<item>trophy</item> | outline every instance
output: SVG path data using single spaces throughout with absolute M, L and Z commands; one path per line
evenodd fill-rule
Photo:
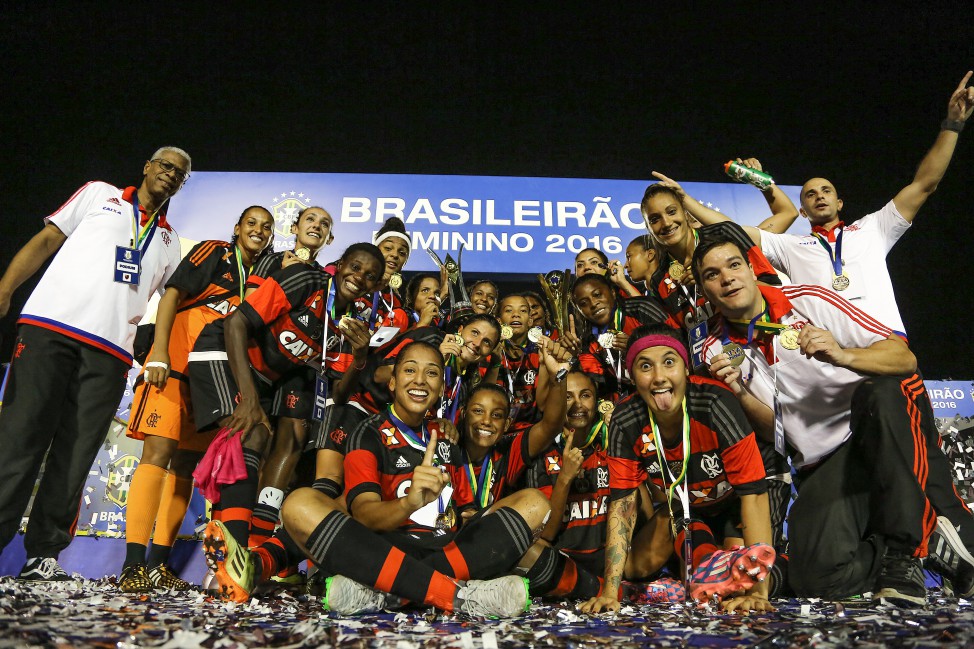
M 460 266 L 460 260 L 464 246 L 461 243 L 458 253 L 457 260 L 453 259 L 450 254 L 446 254 L 445 262 L 441 260 L 435 252 L 430 248 L 425 249 L 436 264 L 437 269 L 446 269 L 449 294 L 451 305 L 451 318 L 457 318 L 473 313 L 473 307 L 465 288 Z
M 538 278 L 548 303 L 555 328 L 562 334 L 569 330 L 569 315 L 570 293 L 573 278 L 570 269 L 563 271 L 552 271 L 544 275 L 538 274 Z

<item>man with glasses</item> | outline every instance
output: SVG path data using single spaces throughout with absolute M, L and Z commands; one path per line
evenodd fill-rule
M 176 147 L 162 147 L 144 165 L 141 186 L 121 189 L 100 181 L 88 182 L 46 220 L 43 228 L 14 257 L 0 280 L 0 318 L 8 313 L 13 292 L 50 259 L 50 263 L 21 312 L 0 420 L 0 445 L 7 457 L 0 465 L 0 549 L 4 548 L 16 534 L 46 453 L 46 465 L 34 501 L 24 542 L 27 558 L 20 579 L 61 581 L 71 579 L 57 563 L 58 554 L 70 543 L 77 519 L 84 483 L 124 391 L 137 326 L 153 293 L 162 288 L 180 261 L 180 239 L 166 221 L 164 206 L 187 180 L 191 167 L 190 155 Z

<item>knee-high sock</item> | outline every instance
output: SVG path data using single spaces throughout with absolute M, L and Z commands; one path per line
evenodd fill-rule
M 168 471 L 158 466 L 140 463 L 133 474 L 127 502 L 126 519 L 126 555 L 125 566 L 145 562 L 146 549 L 159 511 L 164 485 Z
M 281 527 L 275 532 L 273 536 L 254 549 L 254 553 L 259 557 L 261 564 L 261 581 L 265 581 L 285 569 L 295 567 L 306 558 L 303 552 L 293 540 L 285 528 Z
M 532 531 L 522 516 L 513 508 L 503 507 L 493 513 L 483 516 L 467 527 L 440 551 L 432 554 L 424 560 L 440 571 L 461 580 L 497 578 L 511 571 L 533 542 Z
M 193 482 L 192 478 L 179 477 L 170 472 L 164 486 L 151 547 L 149 551 L 147 565 L 151 568 L 167 562 L 180 527 L 185 517 L 192 494 Z
M 555 598 L 586 599 L 597 596 L 601 590 L 601 579 L 579 567 L 572 558 L 550 547 L 544 547 L 534 564 L 528 571 L 526 575 L 530 583 L 531 594 Z
M 243 453 L 247 474 L 245 478 L 235 483 L 223 486 L 220 492 L 222 509 L 221 520 L 229 532 L 239 544 L 246 546 L 249 540 L 250 526 L 257 493 L 259 470 L 261 456 L 259 452 L 245 447 Z
M 409 556 L 369 529 L 339 511 L 331 511 L 321 522 L 312 533 L 305 544 L 312 558 L 331 574 L 340 574 L 366 585 L 394 594 L 414 602 L 429 604 L 446 611 L 452 611 L 458 586 L 450 579 L 427 564 Z

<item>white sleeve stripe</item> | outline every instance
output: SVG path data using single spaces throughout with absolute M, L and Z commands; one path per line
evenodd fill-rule
M 843 298 L 824 288 L 812 285 L 790 285 L 782 289 L 788 299 L 795 297 L 817 297 L 824 300 L 844 313 L 857 324 L 868 331 L 888 338 L 892 334 L 892 330 L 881 323 Z

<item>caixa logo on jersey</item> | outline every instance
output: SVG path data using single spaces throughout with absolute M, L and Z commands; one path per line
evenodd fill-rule
M 291 226 L 295 224 L 299 213 L 312 205 L 310 199 L 304 192 L 287 191 L 271 199 L 271 212 L 274 218 L 274 251 L 291 249 L 293 245 L 294 235 L 291 230 Z

